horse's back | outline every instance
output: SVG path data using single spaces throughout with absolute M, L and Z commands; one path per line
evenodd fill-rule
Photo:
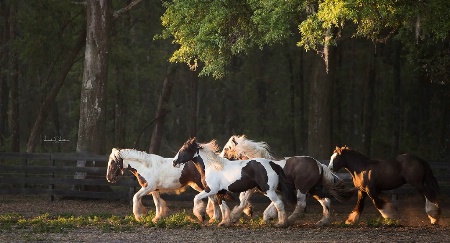
M 284 168 L 284 171 L 288 179 L 293 181 L 297 189 L 299 189 L 302 193 L 306 193 L 310 189 L 320 182 L 322 178 L 321 170 L 318 163 L 314 158 L 307 156 L 295 156 L 290 158 L 286 160 L 286 164 Z

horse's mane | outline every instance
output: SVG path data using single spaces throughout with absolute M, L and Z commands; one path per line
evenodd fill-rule
M 362 153 L 356 150 L 351 149 L 351 148 L 345 145 L 342 147 L 336 147 L 336 148 L 333 153 L 338 153 L 336 154 L 341 155 L 343 153 L 348 153 L 361 158 L 364 161 L 369 160 L 370 158 Z
M 236 136 L 233 136 L 237 144 L 233 150 L 232 151 L 237 153 L 238 157 L 240 157 L 240 155 L 244 155 L 249 158 L 261 158 L 274 159 L 274 158 L 270 152 L 270 147 L 266 142 L 260 141 L 262 142 L 258 142 L 248 139 L 247 139 L 245 135 L 239 136 L 234 135 Z
M 201 149 L 204 153 L 206 157 L 204 160 L 207 163 L 214 169 L 217 170 L 222 170 L 223 168 L 223 158 L 220 157 L 216 154 L 219 149 L 219 147 L 216 142 L 217 141 L 213 140 L 208 143 L 200 144 L 199 149 Z
M 140 162 L 149 168 L 152 167 L 152 161 L 154 161 L 156 155 L 147 153 L 143 151 L 139 151 L 135 149 L 120 149 L 119 152 L 120 157 L 123 159 L 131 160 Z

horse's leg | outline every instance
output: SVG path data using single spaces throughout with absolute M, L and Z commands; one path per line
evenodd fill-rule
M 220 220 L 221 216 L 221 212 L 223 214 L 220 207 L 216 196 L 214 195 L 215 196 L 210 196 L 208 197 L 207 214 L 208 214 L 210 218 L 209 223 L 211 223 L 217 220 Z
M 249 200 L 250 198 L 256 190 L 257 189 L 253 189 L 251 190 L 253 191 L 249 192 L 247 192 L 252 194 L 251 195 L 247 195 L 247 193 L 243 196 L 247 196 L 247 201 L 246 206 L 243 211 L 248 217 L 252 217 L 253 213 L 253 207 Z M 240 200 L 241 201 L 242 201 L 241 197 Z
M 156 214 L 154 218 L 153 217 L 152 222 L 156 223 L 159 219 L 164 218 L 167 214 L 168 210 L 166 202 L 160 197 L 160 193 L 156 191 L 154 191 L 150 194 L 152 194 L 155 205 L 156 210 Z
M 419 194 L 424 195 L 426 201 L 425 202 L 425 210 L 432 225 L 437 224 L 439 220 L 441 212 L 438 202 L 436 192 L 425 185 L 421 184 L 417 184 L 409 183 L 414 187 L 415 187 Z
M 322 205 L 323 209 L 323 216 L 320 221 L 319 221 L 315 224 L 319 226 L 328 225 L 330 222 L 330 207 L 331 203 L 330 199 L 326 197 L 322 197 L 318 195 L 314 195 L 313 197 Z
M 353 224 L 358 221 L 359 217 L 363 210 L 364 206 L 364 202 L 367 195 L 366 193 L 360 190 L 358 190 L 358 196 L 357 203 L 354 208 L 351 214 L 350 214 L 345 222 L 345 224 Z
M 270 190 L 266 192 L 266 196 L 273 202 L 278 212 L 278 222 L 276 225 L 276 226 L 281 227 L 287 227 L 288 225 L 288 223 L 285 210 L 284 205 L 282 201 L 279 196 L 278 196 L 274 190 Z
M 241 192 L 239 197 L 240 201 L 240 203 L 239 205 L 234 207 L 232 211 L 230 216 L 232 222 L 236 222 L 240 217 L 240 216 L 246 207 L 250 198 L 253 194 L 255 189 L 251 189 L 244 192 Z
M 379 197 L 379 193 L 374 190 L 369 190 L 368 195 L 371 198 L 374 205 L 378 210 L 382 216 L 382 217 L 386 219 L 390 219 L 394 218 L 395 212 L 393 205 L 390 202 L 383 199 Z
M 211 196 L 217 193 L 217 191 L 213 192 L 212 191 L 206 192 L 207 191 L 202 191 L 194 197 L 194 203 L 193 212 L 200 222 L 203 222 L 205 214 L 205 208 L 204 204 L 202 200 L 203 199 L 209 196 Z
M 223 226 L 227 227 L 231 225 L 231 223 L 232 223 L 230 219 L 231 219 L 230 214 L 230 210 L 225 201 L 223 200 L 220 205 L 220 207 L 222 215 L 222 221 L 217 225 L 219 226 Z
M 294 210 L 290 216 L 289 215 L 288 220 L 289 224 L 290 224 L 294 223 L 299 216 L 300 215 L 303 213 L 306 206 L 306 194 L 301 193 L 301 191 L 299 190 L 297 190 L 297 202 Z
M 271 202 L 269 206 L 264 210 L 263 215 L 263 221 L 267 223 L 272 219 L 273 219 L 278 216 L 277 215 L 278 213 L 276 208 L 273 202 Z
M 148 187 L 141 187 L 141 188 L 138 192 L 137 191 L 133 197 L 133 213 L 135 217 L 135 218 L 138 222 L 142 216 L 147 214 L 148 211 L 142 203 L 142 197 L 146 195 L 151 191 L 152 191 L 152 188 Z
M 426 201 L 425 208 L 425 210 L 431 223 L 433 225 L 438 223 L 440 217 L 441 211 L 437 202 L 432 202 L 426 197 L 425 196 Z

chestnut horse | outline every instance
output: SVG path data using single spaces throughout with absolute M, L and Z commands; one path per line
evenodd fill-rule
M 357 203 L 345 223 L 348 224 L 354 224 L 358 219 L 364 207 L 364 200 L 368 196 L 384 218 L 393 218 L 394 211 L 391 203 L 388 201 L 379 197 L 382 191 L 395 189 L 407 183 L 414 187 L 419 193 L 424 196 L 426 201 L 425 210 L 432 224 L 437 224 L 441 213 L 438 202 L 440 191 L 438 183 L 428 163 L 424 160 L 416 156 L 408 154 L 402 154 L 390 160 L 374 160 L 359 152 L 345 146 L 340 148 L 337 146 L 330 160 L 329 168 L 334 171 L 344 168 L 350 173 L 353 179 L 354 186 L 358 189 L 358 198 Z

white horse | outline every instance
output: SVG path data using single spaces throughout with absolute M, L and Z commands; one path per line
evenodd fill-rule
M 188 185 L 198 192 L 202 191 L 204 187 L 200 179 L 201 178 L 196 168 L 192 162 L 175 169 L 172 165 L 173 158 L 164 158 L 154 154 L 150 154 L 132 149 L 119 149 L 113 148 L 109 157 L 106 178 L 110 183 L 115 183 L 119 174 L 124 172 L 125 167 L 137 177 L 141 188 L 133 197 L 133 214 L 138 222 L 143 215 L 146 215 L 148 211 L 142 203 L 142 197 L 148 194 L 152 194 L 156 210 L 156 215 L 151 221 L 156 222 L 167 215 L 168 208 L 164 200 L 160 197 L 160 193 L 173 192 L 178 194 L 184 191 Z M 209 200 L 213 203 L 212 215 L 210 215 L 212 221 L 220 219 L 220 211 L 217 197 L 210 197 Z
M 201 223 L 203 219 L 197 208 L 201 199 L 224 191 L 239 192 L 247 191 L 256 187 L 268 197 L 272 202 L 278 213 L 278 221 L 277 226 L 283 227 L 288 225 L 283 202 L 277 194 L 276 189 L 280 187 L 288 201 L 295 203 L 295 192 L 292 184 L 287 183 L 286 178 L 281 167 L 270 160 L 261 158 L 247 160 L 233 161 L 220 157 L 215 153 L 218 147 L 214 140 L 206 144 L 200 144 L 193 138 L 184 143 L 184 144 L 175 157 L 173 163 L 174 167 L 192 160 L 197 167 L 206 185 L 205 190 L 196 195 L 194 199 L 194 216 L 195 214 Z M 218 225 L 223 225 L 228 226 L 231 222 L 229 216 L 228 208 L 222 201 L 222 222 Z
M 348 190 L 344 187 L 343 181 L 327 167 L 312 157 L 306 156 L 287 157 L 283 160 L 273 161 L 282 167 L 288 179 L 293 182 L 297 191 L 297 203 L 294 210 L 287 220 L 292 224 L 304 210 L 306 206 L 306 195 L 310 194 L 323 206 L 323 217 L 315 224 L 320 225 L 326 225 L 330 223 L 330 199 L 323 195 L 321 187 L 325 186 L 335 198 L 341 201 L 349 199 L 356 191 L 352 188 Z M 269 151 L 269 146 L 264 142 L 257 142 L 247 139 L 245 135 L 240 136 L 232 136 L 228 141 L 219 155 L 229 159 L 246 159 L 262 157 L 264 158 L 273 159 L 273 157 Z M 232 211 L 231 216 L 233 220 L 238 220 L 243 208 L 253 193 L 250 191 L 240 196 L 241 204 Z M 272 204 L 265 210 L 265 214 L 272 218 L 276 215 Z

